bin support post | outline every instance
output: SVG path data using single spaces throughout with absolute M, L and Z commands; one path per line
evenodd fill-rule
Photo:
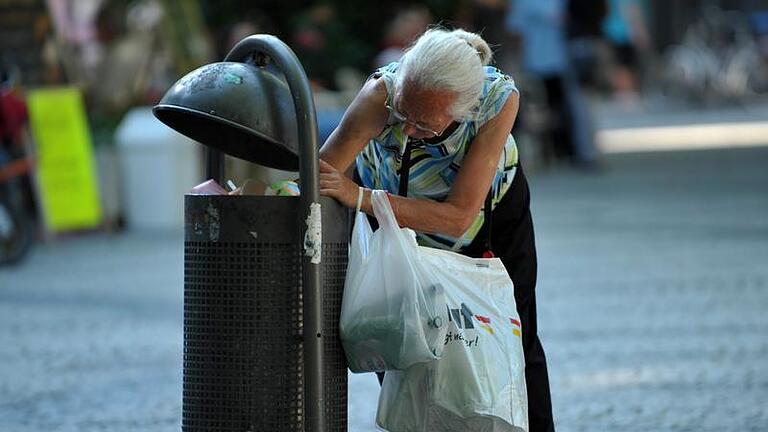
M 224 154 L 219 150 L 212 147 L 206 147 L 204 151 L 206 152 L 205 179 L 214 179 L 217 183 L 222 184 L 224 169 Z
M 295 54 L 278 38 L 268 35 L 254 35 L 241 40 L 227 55 L 223 61 L 244 62 L 256 54 L 266 54 L 285 76 L 293 99 L 297 121 L 299 144 L 300 200 L 299 224 L 302 228 L 302 240 L 307 228 L 305 222 L 310 214 L 310 204 L 319 202 L 319 186 L 318 137 L 315 107 L 306 73 Z M 304 381 L 305 429 L 314 432 L 324 432 L 325 426 L 324 375 L 322 321 L 322 300 L 320 270 L 320 263 L 312 263 L 305 253 L 302 259 L 302 278 L 304 317 L 303 322 L 304 354 Z M 223 166 L 223 158 L 218 151 L 218 155 L 208 154 L 216 160 L 209 161 L 208 167 L 214 175 L 222 171 L 216 165 Z

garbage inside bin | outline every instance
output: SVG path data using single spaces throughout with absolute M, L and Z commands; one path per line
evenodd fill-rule
M 227 195 L 227 192 L 219 183 L 212 179 L 210 179 L 194 187 L 190 191 L 190 195 Z
M 192 188 L 189 193 L 192 195 L 242 195 L 265 196 L 300 196 L 298 184 L 294 181 L 280 181 L 267 185 L 259 180 L 251 179 L 245 180 L 241 186 L 237 187 L 230 191 L 223 188 L 219 183 L 212 179 L 210 179 Z

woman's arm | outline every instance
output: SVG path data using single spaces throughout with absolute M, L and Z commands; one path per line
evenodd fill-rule
M 346 172 L 352 164 L 358 154 L 368 143 L 372 139 L 379 134 L 386 124 L 388 114 L 385 107 L 387 91 L 383 79 L 370 79 L 365 84 L 346 111 L 338 127 L 333 131 L 320 150 L 320 158 L 342 172 Z
M 448 234 L 453 237 L 459 237 L 464 234 L 476 217 L 483 204 L 492 183 L 503 150 L 517 114 L 519 99 L 517 93 L 512 93 L 499 114 L 481 127 L 470 146 L 470 150 L 463 160 L 457 177 L 446 200 L 442 203 L 434 201 L 392 196 L 391 202 L 398 221 L 401 225 L 423 232 Z
M 421 232 L 446 234 L 456 238 L 463 235 L 474 220 L 482 206 L 491 185 L 501 154 L 513 125 L 518 111 L 519 95 L 512 92 L 499 114 L 482 126 L 473 141 L 470 150 L 462 162 L 462 166 L 447 198 L 444 202 L 395 196 L 391 196 L 391 202 L 396 217 L 401 226 L 405 226 Z M 355 208 L 358 194 L 358 187 L 336 169 L 334 164 L 324 163 L 321 159 L 321 193 L 337 198 L 344 205 Z M 373 214 L 370 197 L 370 190 L 365 189 L 361 209 L 369 214 Z

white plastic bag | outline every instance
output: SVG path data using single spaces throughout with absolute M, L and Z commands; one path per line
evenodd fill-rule
M 522 330 L 514 299 L 513 284 L 499 258 L 474 259 L 452 252 L 423 247 L 419 247 L 416 254 L 418 266 L 428 269 L 430 274 L 443 288 L 446 313 L 448 317 L 447 330 L 441 342 L 443 346 L 440 360 L 415 365 L 403 371 L 387 372 L 379 400 L 376 425 L 389 432 L 421 432 L 462 431 L 485 432 L 519 432 L 528 430 L 527 400 L 524 357 L 522 346 Z
M 384 191 L 373 191 L 372 198 L 374 212 L 381 226 L 374 234 L 364 213 L 358 212 L 355 219 L 342 304 L 340 324 L 340 335 L 350 370 L 355 373 L 390 370 L 403 370 L 415 364 L 437 359 L 441 355 L 448 322 L 448 314 L 441 284 L 429 267 L 421 264 L 419 249 L 413 231 L 399 228 Z

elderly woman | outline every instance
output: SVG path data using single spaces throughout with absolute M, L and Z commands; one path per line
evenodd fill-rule
M 365 84 L 346 112 L 341 122 L 321 148 L 320 193 L 335 198 L 345 206 L 355 208 L 361 196 L 361 210 L 372 215 L 371 189 L 381 189 L 398 195 L 388 195 L 399 225 L 415 229 L 421 244 L 455 251 L 470 256 L 499 256 L 515 285 L 515 299 L 522 322 L 531 432 L 554 431 L 544 351 L 537 336 L 535 290 L 537 264 L 527 182 L 520 167 L 516 145 L 510 133 L 518 111 L 519 96 L 513 80 L 489 64 L 492 54 L 488 45 L 479 35 L 460 30 L 432 29 L 423 34 L 398 63 L 392 63 L 377 70 Z M 354 181 L 346 175 L 354 165 Z

